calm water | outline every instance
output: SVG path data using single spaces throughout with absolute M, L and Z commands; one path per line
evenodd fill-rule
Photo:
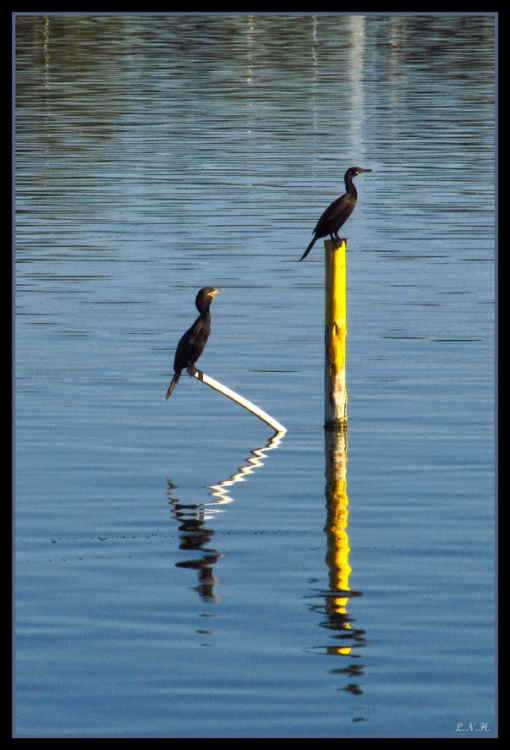
M 18 735 L 179 736 L 495 736 L 494 633 L 494 23 L 493 17 L 65 17 L 27 16 L 16 18 L 17 171 L 16 324 L 16 591 L 15 730 Z M 342 232 L 348 239 L 348 496 L 326 468 L 323 393 L 324 277 L 322 241 L 299 263 L 320 213 L 343 191 L 343 172 L 354 164 L 374 170 L 356 179 L 360 201 Z M 200 367 L 283 422 L 289 431 L 278 441 L 260 420 L 198 382 L 183 376 L 170 401 L 165 401 L 176 343 L 195 317 L 194 295 L 204 284 L 226 288 L 212 305 L 212 333 Z

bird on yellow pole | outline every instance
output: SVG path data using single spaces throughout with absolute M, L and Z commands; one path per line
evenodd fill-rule
M 341 227 L 351 215 L 356 205 L 358 195 L 357 190 L 353 182 L 354 177 L 364 172 L 371 172 L 372 170 L 359 167 L 351 167 L 346 172 L 344 178 L 346 190 L 347 192 L 332 203 L 324 212 L 318 222 L 313 232 L 314 236 L 300 260 L 304 260 L 311 250 L 317 239 L 328 236 L 328 234 L 333 242 L 339 242 L 338 231 Z

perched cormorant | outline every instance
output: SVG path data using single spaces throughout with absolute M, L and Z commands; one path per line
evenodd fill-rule
M 351 167 L 346 172 L 344 177 L 346 190 L 347 192 L 332 203 L 325 211 L 319 220 L 314 230 L 314 237 L 301 258 L 301 262 L 307 256 L 317 239 L 330 235 L 332 240 L 339 240 L 338 231 L 352 213 L 355 207 L 357 199 L 357 190 L 352 181 L 355 176 L 364 172 L 371 172 L 371 169 L 365 169 L 358 167 Z
M 190 374 L 196 371 L 195 364 L 205 348 L 210 332 L 211 315 L 209 309 L 213 298 L 223 290 L 211 287 L 204 287 L 197 293 L 195 304 L 200 314 L 193 324 L 182 336 L 177 346 L 174 362 L 174 375 L 165 396 L 168 399 L 179 380 L 182 370 L 190 368 Z

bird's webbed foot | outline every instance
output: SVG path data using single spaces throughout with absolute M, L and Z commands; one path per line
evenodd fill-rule
M 186 372 L 191 376 L 197 377 L 199 379 L 203 381 L 203 372 L 201 371 L 193 365 L 191 365 L 187 368 Z

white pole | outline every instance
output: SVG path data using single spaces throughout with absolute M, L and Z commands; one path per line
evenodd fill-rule
M 242 406 L 268 424 L 278 433 L 286 433 L 286 428 L 266 413 L 253 404 L 222 384 L 206 375 L 205 373 L 195 369 L 195 372 L 191 375 L 205 384 L 221 393 Z

